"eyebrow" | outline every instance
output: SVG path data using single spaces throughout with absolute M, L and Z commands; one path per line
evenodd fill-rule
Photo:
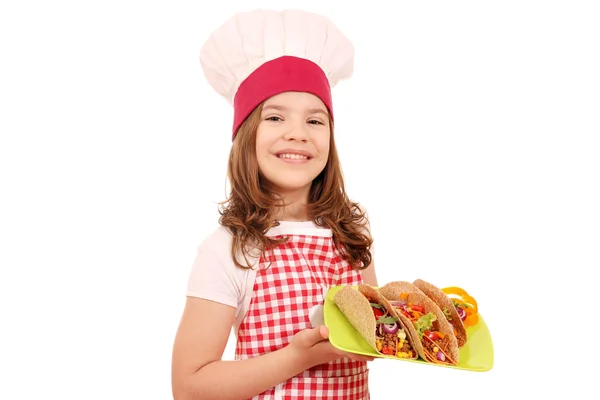
M 278 105 L 268 105 L 264 107 L 263 106 L 263 111 L 270 110 L 268 109 L 273 109 L 281 111 L 286 111 L 290 110 L 287 107 Z M 320 108 L 314 108 L 312 109 L 306 110 L 311 114 L 320 113 L 325 115 L 326 117 L 328 114 L 324 109 Z

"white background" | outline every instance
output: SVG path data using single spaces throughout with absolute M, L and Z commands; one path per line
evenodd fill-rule
M 475 296 L 494 339 L 495 363 L 491 372 L 476 373 L 388 360 L 371 362 L 371 398 L 505 398 L 511 395 L 580 395 L 595 387 L 591 372 L 598 359 L 597 285 L 590 275 L 600 264 L 599 160 L 600 108 L 600 14 L 592 1 L 474 1 L 366 2 L 300 1 L 143 1 L 4 1 L 0 7 L 0 399 L 169 399 L 171 347 L 184 302 L 186 279 L 198 245 L 217 225 L 217 202 L 224 199 L 232 110 L 204 81 L 197 56 L 204 39 L 234 12 L 261 7 L 297 7 L 329 15 L 356 45 L 355 77 L 334 88 L 337 135 L 349 195 L 369 208 L 376 245 L 376 266 L 379 282 L 425 278 L 441 286 L 461 285 Z M 223 357 L 232 359 L 233 342 Z

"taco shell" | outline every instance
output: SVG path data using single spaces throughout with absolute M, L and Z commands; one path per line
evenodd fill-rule
M 350 286 L 346 286 L 340 290 L 334 295 L 333 300 L 340 310 L 352 325 L 367 342 L 372 347 L 376 350 L 376 338 L 375 334 L 376 328 L 376 322 L 372 315 L 372 309 L 368 299 Z
M 467 336 L 466 329 L 452 301 L 441 289 L 434 285 L 421 279 L 414 280 L 414 285 L 424 293 L 442 310 L 447 310 L 450 318 L 446 317 L 446 318 L 456 331 L 456 336 L 459 347 L 462 347 L 467 341 Z
M 395 313 L 394 309 L 387 299 L 379 292 L 374 288 L 369 285 L 365 284 L 358 285 L 358 292 L 362 294 L 368 301 L 380 304 L 384 306 L 389 313 Z
M 378 289 L 379 293 L 388 299 L 392 298 L 395 299 L 399 299 L 399 295 L 402 293 L 408 293 L 415 292 L 425 294 L 416 286 L 414 284 L 407 281 L 395 281 L 386 284 Z

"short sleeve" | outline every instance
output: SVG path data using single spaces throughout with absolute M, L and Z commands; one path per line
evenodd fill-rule
M 199 246 L 197 253 L 190 272 L 186 292 L 187 296 L 200 298 L 209 300 L 237 308 L 240 295 L 240 284 L 239 280 L 229 264 L 228 259 L 228 255 L 222 253 L 226 252 L 226 246 L 220 246 L 216 248 L 210 245 L 210 241 L 206 241 Z

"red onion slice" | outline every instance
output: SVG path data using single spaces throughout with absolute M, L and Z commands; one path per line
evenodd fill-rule
M 465 310 L 460 307 L 456 307 L 457 312 L 462 322 L 463 321 L 465 320 L 467 316 Z
M 394 324 L 381 324 L 384 332 L 387 333 L 391 334 L 395 334 L 398 330 L 399 328 L 397 323 L 392 323 Z

